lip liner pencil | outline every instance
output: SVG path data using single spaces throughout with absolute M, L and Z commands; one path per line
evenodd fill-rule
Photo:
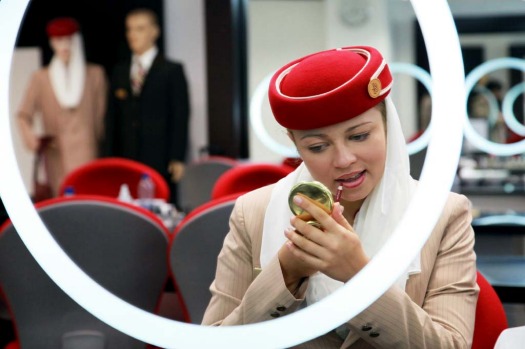
M 335 202 L 339 202 L 342 194 L 343 188 L 342 184 L 341 186 L 340 184 L 337 189 L 336 195 L 335 198 Z

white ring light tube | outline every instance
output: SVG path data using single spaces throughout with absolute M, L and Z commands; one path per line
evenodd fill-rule
M 468 141 L 480 150 L 492 155 L 509 156 L 519 154 L 525 152 L 525 140 L 509 144 L 502 144 L 493 142 L 484 138 L 477 133 L 470 122 L 467 114 L 465 111 L 464 116 L 466 121 L 465 125 L 464 134 Z M 520 70 L 525 71 L 525 60 L 522 59 L 508 58 L 501 58 L 488 61 L 473 69 L 466 78 L 465 83 L 467 94 L 471 91 L 477 81 L 490 72 L 500 69 L 509 68 L 519 69 Z
M 482 95 L 487 100 L 489 107 L 488 124 L 489 126 L 493 126 L 497 122 L 499 110 L 498 104 L 497 100 L 495 96 L 490 90 L 485 87 L 481 86 L 474 87 L 474 91 L 477 92 Z
M 423 84 L 427 90 L 432 99 L 432 80 L 430 74 L 422 68 L 417 66 L 413 64 L 405 63 L 393 63 L 389 66 L 392 73 L 404 73 L 409 75 L 415 78 Z M 420 137 L 411 142 L 407 144 L 407 150 L 410 156 L 417 153 L 424 149 L 428 144 L 431 136 L 432 130 L 432 117 L 426 129 Z
M 505 122 L 510 129 L 517 134 L 521 136 L 525 136 L 525 126 L 518 121 L 513 111 L 513 105 L 516 99 L 520 94 L 525 92 L 525 81 L 512 87 L 506 94 L 503 100 L 502 107 L 502 111 Z
M 490 216 L 477 218 L 472 221 L 476 225 L 480 226 L 499 225 L 525 225 L 525 217 L 518 215 L 506 214 L 501 215 L 492 215 Z
M 274 152 L 285 157 L 300 157 L 295 147 L 288 147 L 276 141 L 267 131 L 262 119 L 262 106 L 268 90 L 270 81 L 273 73 L 265 77 L 258 85 L 255 90 L 250 103 L 250 110 L 249 119 L 253 130 L 261 142 L 268 148 Z
M 321 335 L 335 328 L 360 312 L 384 293 L 397 279 L 415 257 L 428 238 L 444 205 L 455 174 L 461 147 L 461 118 L 455 117 L 464 111 L 464 76 L 458 37 L 452 16 L 445 0 L 412 0 L 429 52 L 430 67 L 435 77 L 433 82 L 434 100 L 433 112 L 439 117 L 433 119 L 435 135 L 430 141 L 420 182 L 414 198 L 392 237 L 363 270 L 336 292 L 311 306 L 290 315 L 270 321 L 250 325 L 223 327 L 211 327 L 180 323 L 141 310 L 116 297 L 96 283 L 73 263 L 51 236 L 37 214 L 32 203 L 27 195 L 17 166 L 10 134 L 8 102 L 9 73 L 15 41 L 19 25 L 29 0 L 2 0 L 0 4 L 0 31 L 2 35 L 0 46 L 0 153 L 5 170 L 0 172 L 0 191 L 7 210 L 17 230 L 28 249 L 47 274 L 74 300 L 95 316 L 115 328 L 142 341 L 166 348 L 224 347 L 231 348 L 274 348 L 289 347 Z M 359 299 L 361 302 L 348 302 L 348 299 Z

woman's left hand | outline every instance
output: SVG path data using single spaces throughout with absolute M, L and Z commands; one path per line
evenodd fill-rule
M 305 263 L 334 279 L 344 282 L 348 281 L 368 263 L 369 259 L 364 252 L 360 239 L 343 215 L 341 205 L 336 203 L 331 215 L 310 201 L 296 195 L 294 202 L 313 216 L 315 220 L 321 224 L 321 229 L 315 227 L 296 217 L 291 218 L 291 223 L 297 231 L 286 231 L 286 237 L 294 244 L 287 244 L 294 255 Z

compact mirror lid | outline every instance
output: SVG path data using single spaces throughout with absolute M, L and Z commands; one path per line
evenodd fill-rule
M 293 186 L 290 191 L 288 200 L 289 206 L 291 210 L 294 215 L 299 216 L 305 212 L 303 209 L 296 205 L 293 201 L 294 196 L 301 194 L 311 199 L 320 207 L 324 209 L 327 213 L 331 213 L 334 205 L 334 201 L 333 196 L 331 192 L 325 185 L 320 182 L 316 181 L 302 181 Z

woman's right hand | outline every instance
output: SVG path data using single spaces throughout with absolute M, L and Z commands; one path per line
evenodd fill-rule
M 336 280 L 346 282 L 356 274 L 368 263 L 369 259 L 365 252 L 358 236 L 354 231 L 352 227 L 342 214 L 342 207 L 338 202 L 334 207 L 333 213 L 329 214 L 309 200 L 305 200 L 299 196 L 295 196 L 293 201 L 306 211 L 310 213 L 314 220 L 320 223 L 322 228 L 310 225 L 302 219 L 296 216 L 291 219 L 291 224 L 296 230 L 284 232 L 289 241 L 284 246 L 290 248 L 291 260 L 295 262 L 290 269 L 296 275 L 303 275 L 312 271 L 319 271 Z

